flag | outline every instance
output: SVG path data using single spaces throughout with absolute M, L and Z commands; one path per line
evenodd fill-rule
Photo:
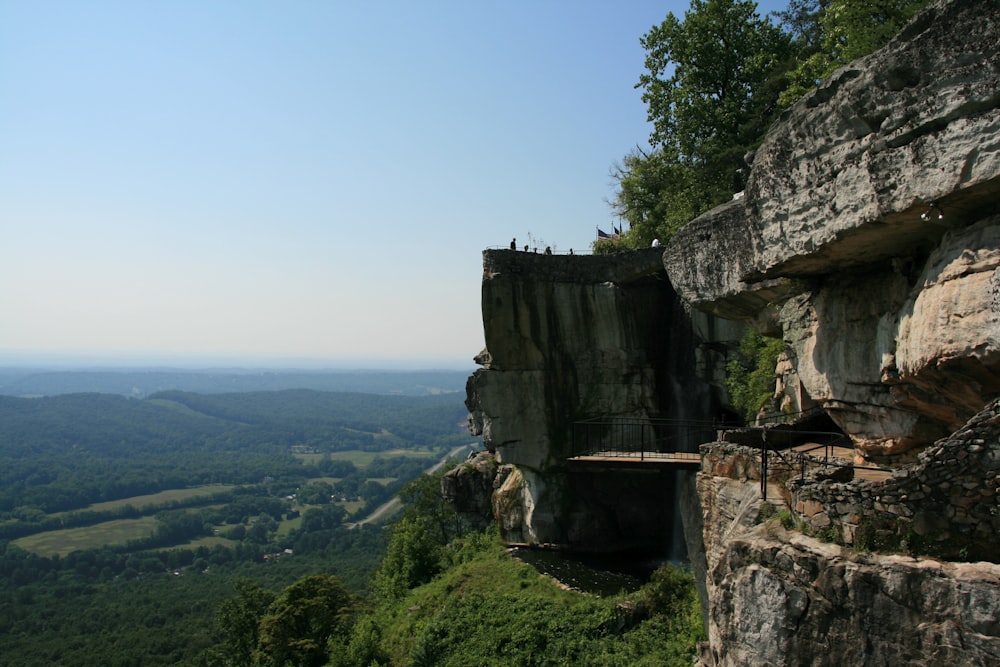
M 612 238 L 610 235 L 603 231 L 599 228 L 597 228 L 597 236 L 598 240 L 609 240 Z

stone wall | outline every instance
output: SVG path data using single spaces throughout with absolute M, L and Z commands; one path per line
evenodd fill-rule
M 1000 504 L 997 497 L 1000 484 L 1000 404 L 1000 400 L 993 402 L 960 430 L 921 452 L 917 463 L 897 469 L 891 478 L 883 482 L 857 480 L 847 483 L 823 482 L 807 485 L 791 493 L 793 509 L 805 518 L 814 530 L 835 529 L 840 540 L 848 545 L 875 540 L 886 545 L 894 541 L 921 541 L 920 547 L 942 556 L 972 558 L 1000 562 Z M 859 535 L 861 529 L 876 532 Z
M 916 463 L 896 471 L 891 479 L 880 483 L 858 480 L 848 483 L 810 481 L 801 486 L 795 472 L 772 476 L 768 500 L 788 503 L 805 521 L 805 532 L 786 530 L 777 519 L 766 520 L 760 489 L 760 448 L 741 443 L 754 434 L 736 432 L 726 441 L 702 445 L 702 467 L 696 480 L 701 505 L 708 643 L 701 648 L 700 665 L 721 666 L 764 665 L 982 665 L 1000 665 L 1000 623 L 996 614 L 1000 591 L 1000 519 L 996 494 L 1000 476 L 1000 401 L 995 401 L 957 432 L 924 451 Z M 850 546 L 870 525 L 897 537 L 905 524 L 904 533 L 926 538 L 924 545 L 970 558 L 982 557 L 995 561 L 961 563 L 859 550 Z M 842 533 L 846 546 L 808 535 L 831 536 L 831 528 Z
M 945 665 L 991 667 L 1000 664 L 1000 623 L 996 613 L 1000 590 L 1000 566 L 989 563 L 951 563 L 900 556 L 865 555 L 794 532 L 787 532 L 775 521 L 728 537 L 709 566 L 709 642 L 701 648 L 700 664 L 721 667 L 744 667 L 748 665 L 809 665 L 813 667 L 873 666 L 938 667 Z

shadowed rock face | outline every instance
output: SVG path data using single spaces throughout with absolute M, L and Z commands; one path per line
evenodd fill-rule
M 1000 591 L 1000 567 L 989 563 L 947 563 L 896 556 L 853 557 L 844 549 L 767 525 L 729 540 L 718 566 L 711 571 L 710 649 L 702 664 L 739 667 L 746 665 L 807 665 L 826 666 L 855 665 L 995 665 L 1000 657 L 1000 628 L 996 616 L 996 601 Z
M 695 307 L 721 317 L 753 321 L 766 306 L 784 303 L 779 317 L 803 393 L 823 407 L 863 450 L 872 455 L 896 455 L 950 433 L 1000 392 L 1000 216 L 1000 28 L 1000 13 L 992 0 L 933 2 L 887 47 L 836 72 L 816 90 L 789 109 L 772 128 L 756 153 L 745 197 L 713 210 L 684 228 L 667 244 L 663 263 L 678 294 Z
M 569 545 L 582 549 L 663 549 L 668 545 L 674 521 L 675 483 L 662 475 L 568 472 L 565 461 L 572 453 L 574 421 L 611 416 L 635 418 L 682 417 L 686 406 L 697 402 L 699 414 L 712 414 L 719 404 L 708 384 L 697 375 L 713 364 L 699 362 L 696 326 L 704 336 L 739 335 L 726 327 L 713 332 L 707 317 L 699 315 L 694 323 L 675 295 L 664 275 L 659 248 L 607 256 L 553 256 L 504 250 L 484 252 L 482 308 L 487 348 L 477 359 L 482 366 L 470 379 L 466 390 L 471 427 L 501 464 L 491 501 L 505 538 L 510 542 Z

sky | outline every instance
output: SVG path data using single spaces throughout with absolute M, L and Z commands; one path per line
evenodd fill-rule
M 597 0 L 478 2 L 467 0 L 146 0 L 0 0 L 0 364 L 70 361 L 88 363 L 471 368 L 484 343 L 480 307 L 482 249 L 507 246 L 512 238 L 558 252 L 588 252 L 597 227 L 611 228 L 612 166 L 636 145 L 646 146 L 650 127 L 636 82 L 644 67 L 640 37 L 670 12 L 682 16 L 688 2 Z

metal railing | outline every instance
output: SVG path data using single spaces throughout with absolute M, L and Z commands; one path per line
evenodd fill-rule
M 853 441 L 844 433 L 834 432 L 789 431 L 780 433 L 785 437 L 790 433 L 800 436 L 810 436 L 826 441 L 814 443 L 812 447 L 795 449 L 778 449 L 768 444 L 768 429 L 763 429 L 760 451 L 761 459 L 761 493 L 763 501 L 767 499 L 767 483 L 771 472 L 775 470 L 785 470 L 794 475 L 797 471 L 799 483 L 804 482 L 807 472 L 851 467 L 855 470 L 883 471 L 877 466 L 858 465 L 853 461 L 853 457 L 849 460 L 834 454 L 836 448 L 854 450 Z
M 685 460 L 700 461 L 699 444 L 717 440 L 718 430 L 728 428 L 713 422 L 617 416 L 608 416 L 577 421 L 573 423 L 570 459 L 585 457 L 599 457 L 606 460 L 618 458 L 645 461 Z M 797 476 L 801 482 L 808 473 L 818 470 L 851 467 L 857 470 L 883 470 L 879 467 L 856 465 L 852 459 L 834 454 L 837 448 L 853 450 L 853 441 L 843 433 L 834 431 L 804 431 L 773 427 L 753 427 L 744 430 L 760 434 L 758 449 L 760 458 L 760 482 L 762 499 L 767 500 L 767 485 L 771 473 L 787 473 L 787 480 Z M 804 442 L 813 444 L 803 449 Z
M 715 439 L 716 426 L 711 423 L 653 418 L 621 417 L 598 417 L 574 422 L 571 453 L 571 458 L 583 456 L 622 457 L 645 459 L 662 459 L 666 453 L 673 458 L 687 458 L 700 461 L 697 445 Z

